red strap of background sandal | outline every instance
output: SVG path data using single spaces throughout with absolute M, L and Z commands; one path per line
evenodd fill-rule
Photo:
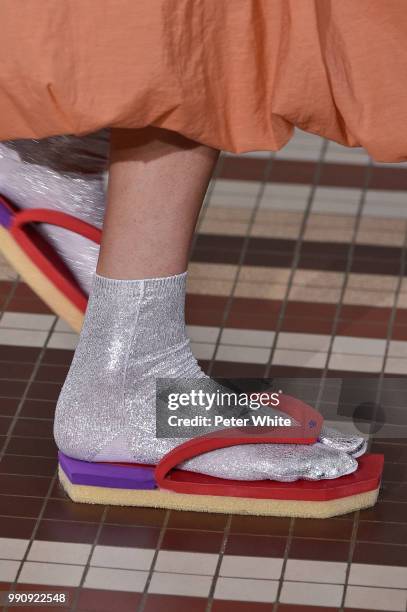
M 188 483 L 174 482 L 168 477 L 171 471 L 184 461 L 191 459 L 204 453 L 223 448 L 245 444 L 269 443 L 274 444 L 314 444 L 318 439 L 323 422 L 322 415 L 306 403 L 289 395 L 280 394 L 280 404 L 276 408 L 294 419 L 299 424 L 285 428 L 279 427 L 256 427 L 230 428 L 212 432 L 208 434 L 194 438 L 181 444 L 165 455 L 158 464 L 155 471 L 155 478 L 159 487 L 164 489 L 187 493 L 189 488 Z
M 77 218 L 72 215 L 58 211 L 38 208 L 40 209 L 28 209 L 16 212 L 10 230 L 12 232 L 17 231 L 27 224 L 32 223 L 45 223 L 61 227 L 81 235 L 100 245 L 101 237 L 101 230 L 88 223 Z
M 38 232 L 35 236 L 28 230 L 34 223 L 45 223 L 60 227 L 73 232 L 96 243 L 100 244 L 102 234 L 100 229 L 67 213 L 45 209 L 33 209 L 19 210 L 12 205 L 4 198 L 0 196 L 0 204 L 11 212 L 12 221 L 8 229 L 10 233 L 27 255 L 53 284 L 81 311 L 85 312 L 87 304 L 87 297 L 81 289 L 72 274 L 47 241 Z M 38 244 L 39 240 L 43 241 L 43 247 Z M 45 253 L 42 249 L 46 246 Z

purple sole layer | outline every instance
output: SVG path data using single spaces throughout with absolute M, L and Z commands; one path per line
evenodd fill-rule
M 151 490 L 156 488 L 153 467 L 121 464 L 95 463 L 79 460 L 69 457 L 59 451 L 58 455 L 59 463 L 72 484 L 105 487 L 123 489 L 128 489 Z
M 0 193 L 0 225 L 8 229 L 11 227 L 13 216 L 9 209 L 7 207 L 4 201 L 2 201 L 2 197 Z

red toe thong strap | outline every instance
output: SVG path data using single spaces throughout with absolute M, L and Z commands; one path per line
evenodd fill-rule
M 239 428 L 230 428 L 212 432 L 208 434 L 191 439 L 181 444 L 165 455 L 156 467 L 155 474 L 156 482 L 160 488 L 183 492 L 182 482 L 175 483 L 168 477 L 171 471 L 183 462 L 210 451 L 245 444 L 273 443 L 278 444 L 314 444 L 318 439 L 323 422 L 323 416 L 310 406 L 298 399 L 288 395 L 281 394 L 278 410 L 295 420 L 295 425 L 286 426 L 264 427 L 251 426 Z

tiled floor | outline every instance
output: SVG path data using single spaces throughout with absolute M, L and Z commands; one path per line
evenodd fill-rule
M 0 556 L 0 590 L 63 591 L 69 594 L 68 608 L 76 611 L 211 612 L 407 611 L 407 273 L 406 258 L 407 224 L 407 172 L 403 165 L 373 164 L 362 150 L 349 150 L 301 133 L 279 154 L 255 153 L 243 157 L 223 156 L 209 190 L 199 224 L 190 269 L 187 322 L 195 353 L 209 373 L 219 376 L 311 377 L 327 389 L 332 378 L 346 380 L 340 414 L 324 402 L 325 417 L 347 427 L 355 427 L 341 416 L 352 398 L 368 394 L 371 412 L 380 398 L 387 419 L 370 443 L 373 450 L 385 453 L 386 462 L 381 499 L 374 509 L 323 521 L 300 519 L 246 517 L 74 505 L 58 490 L 52 426 L 53 409 L 76 343 L 76 337 L 14 274 L 4 262 L 0 262 L 0 297 L 3 313 L 0 323 Z

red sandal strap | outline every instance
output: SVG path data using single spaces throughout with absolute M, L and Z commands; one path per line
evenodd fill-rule
M 274 444 L 312 444 L 317 441 L 323 422 L 323 416 L 309 405 L 292 396 L 281 394 L 278 409 L 289 416 L 299 424 L 285 428 L 281 427 L 256 427 L 230 428 L 212 432 L 208 434 L 194 438 L 181 444 L 166 454 L 156 466 L 155 474 L 156 482 L 160 488 L 181 492 L 188 492 L 188 487 L 185 483 L 172 481 L 169 477 L 171 471 L 184 461 L 191 459 L 204 453 L 223 448 L 245 444 L 269 443 Z
M 66 229 L 84 237 L 100 245 L 101 239 L 101 230 L 67 213 L 45 209 L 32 209 L 20 210 L 9 204 L 5 198 L 0 197 L 0 204 L 10 210 L 12 220 L 8 231 L 28 256 L 45 275 L 80 311 L 85 312 L 88 298 L 81 289 L 70 271 L 65 264 L 58 256 L 49 243 L 39 233 L 35 235 L 29 230 L 32 223 L 46 223 Z
M 77 218 L 67 213 L 46 209 L 27 209 L 17 212 L 14 216 L 11 231 L 17 231 L 27 224 L 32 223 L 45 223 L 61 227 L 81 235 L 100 245 L 101 237 L 101 230 L 88 223 Z

